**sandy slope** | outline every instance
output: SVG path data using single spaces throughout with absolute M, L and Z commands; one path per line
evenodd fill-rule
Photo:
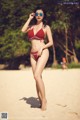
M 9 120 L 80 120 L 80 69 L 65 70 L 61 70 L 45 69 L 43 72 L 43 79 L 45 84 L 46 94 L 48 104 L 47 106 L 47 110 L 43 112 L 38 108 L 39 104 L 39 100 L 38 102 L 35 86 L 35 81 L 34 81 L 32 72 L 30 67 L 30 69 L 15 71 L 0 71 L 0 112 L 8 112 L 8 116 Z

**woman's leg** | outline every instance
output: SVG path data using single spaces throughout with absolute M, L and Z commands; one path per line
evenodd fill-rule
M 36 69 L 36 65 L 37 63 L 35 59 L 34 59 L 32 55 L 31 54 L 30 59 L 32 68 L 33 74 L 34 75 Z M 39 90 L 39 88 L 36 82 L 36 89 L 38 97 L 40 101 L 40 105 L 41 103 L 41 96 Z
M 42 74 L 42 72 L 47 62 L 49 56 L 49 52 L 48 49 L 45 49 L 42 53 L 41 57 L 39 57 L 36 65 L 36 69 L 34 75 L 36 82 L 38 86 L 39 91 L 41 96 L 42 106 L 41 105 L 42 110 L 45 110 L 46 108 L 46 102 L 45 91 L 45 87 L 41 76 Z

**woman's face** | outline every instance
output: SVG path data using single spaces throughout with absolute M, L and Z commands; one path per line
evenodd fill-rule
M 42 21 L 44 16 L 44 14 L 42 10 L 37 10 L 35 14 L 35 17 L 38 22 Z

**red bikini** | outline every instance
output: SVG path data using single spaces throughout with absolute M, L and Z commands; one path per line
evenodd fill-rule
M 38 55 L 38 51 L 34 52 L 31 52 L 31 54 L 32 54 L 34 59 L 37 61 L 39 57 Z
M 45 36 L 44 32 L 42 28 L 34 35 L 34 32 L 33 27 L 32 29 L 28 31 L 28 36 L 29 40 L 34 40 L 34 39 L 42 41 L 44 40 L 44 36 Z M 31 53 L 33 56 L 36 61 L 39 57 L 38 54 L 38 51 L 34 52 L 31 52 Z
M 34 32 L 33 27 L 32 29 L 28 31 L 28 36 L 29 40 L 37 39 L 38 40 L 44 40 L 44 32 L 42 28 L 34 35 Z

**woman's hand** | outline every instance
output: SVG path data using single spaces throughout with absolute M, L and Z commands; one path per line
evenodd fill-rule
M 35 14 L 36 13 L 31 13 L 29 16 L 30 19 L 32 20 L 34 18 Z
M 38 52 L 38 56 L 41 56 L 42 52 L 43 52 L 43 48 L 41 47 Z

